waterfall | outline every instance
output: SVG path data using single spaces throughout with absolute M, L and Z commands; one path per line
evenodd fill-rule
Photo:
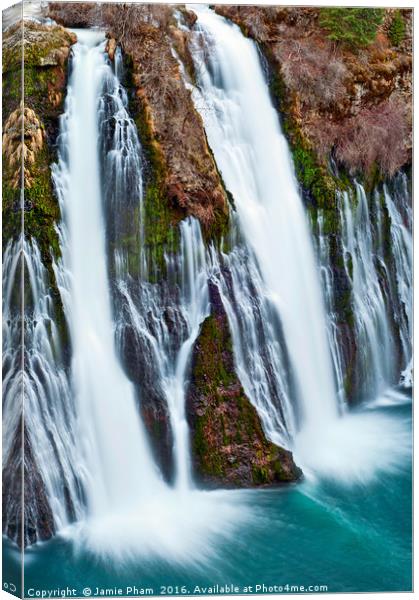
M 347 191 L 340 196 L 340 214 L 342 237 L 342 247 L 345 269 L 351 284 L 353 309 L 355 318 L 356 341 L 359 352 L 357 368 L 361 397 L 377 396 L 400 379 L 406 384 L 411 384 L 411 329 L 412 301 L 411 289 L 412 273 L 412 249 L 411 216 L 405 176 L 399 175 L 393 183 L 392 195 L 387 185 L 381 191 L 377 190 L 368 198 L 362 185 L 357 182 L 355 192 Z
M 173 440 L 173 454 L 176 486 L 183 491 L 193 486 L 189 442 L 189 433 L 185 413 L 185 397 L 191 353 L 202 322 L 208 314 L 209 310 L 205 248 L 198 221 L 189 219 L 180 223 L 179 247 L 167 247 L 163 258 L 166 276 L 155 282 L 156 265 L 153 253 L 148 249 L 143 192 L 143 156 L 136 126 L 128 111 L 128 97 L 120 82 L 123 71 L 122 57 L 119 47 L 115 54 L 115 74 L 109 66 L 105 71 L 103 95 L 100 99 L 100 139 L 101 175 L 107 226 L 109 259 L 114 265 L 115 284 L 113 288 L 117 341 L 120 354 L 124 355 L 124 345 L 127 332 L 132 332 L 128 344 L 143 362 L 144 371 L 139 379 L 133 372 L 133 377 L 140 387 L 143 399 L 151 395 L 155 404 L 166 406 Z M 130 246 L 120 241 L 127 238 L 134 240 Z
M 76 401 L 79 437 L 82 441 L 85 463 L 83 476 L 88 506 L 88 514 L 93 517 L 125 511 L 161 489 L 161 478 L 152 459 L 145 432 L 137 410 L 134 388 L 124 373 L 116 352 L 105 242 L 105 222 L 103 213 L 98 142 L 101 98 L 110 67 L 105 60 L 103 35 L 97 32 L 79 30 L 74 52 L 64 114 L 61 119 L 59 161 L 53 173 L 63 219 L 61 235 L 62 245 L 62 269 L 64 274 L 59 283 L 64 290 L 65 306 L 72 342 L 72 384 Z
M 396 319 L 402 347 L 403 357 L 402 371 L 399 382 L 406 387 L 411 387 L 413 383 L 412 378 L 413 361 L 412 356 L 412 344 L 413 326 L 412 322 L 413 310 L 413 296 L 412 292 L 413 270 L 412 210 L 409 201 L 409 195 L 406 175 L 399 175 L 394 184 L 394 191 L 392 195 L 388 187 L 384 185 L 384 195 L 386 207 L 390 218 L 391 240 L 390 246 L 393 258 L 397 290 L 394 312 Z
M 319 209 L 313 237 L 299 193 L 290 153 L 271 100 L 255 44 L 241 34 L 240 29 L 205 7 L 197 7 L 192 46 L 198 81 L 192 92 L 224 183 L 233 198 L 228 239 L 205 245 L 198 220 L 190 217 L 177 224 L 166 223 L 168 236 L 155 241 L 147 209 L 154 216 L 145 194 L 148 172 L 135 122 L 129 114 L 129 97 L 122 84 L 124 67 L 119 48 L 113 63 L 106 54 L 103 32 L 80 30 L 73 51 L 64 113 L 60 122 L 58 161 L 51 169 L 63 220 L 56 226 L 62 255 L 52 257 L 52 273 L 34 238 L 8 242 L 4 257 L 4 396 L 5 400 L 4 459 L 8 472 L 18 472 L 22 396 L 25 404 L 25 467 L 33 476 L 27 480 L 42 502 L 29 502 L 29 543 L 56 533 L 73 538 L 83 550 L 137 560 L 142 557 L 204 564 L 215 556 L 217 547 L 251 516 L 249 497 L 240 505 L 241 492 L 201 490 L 194 484 L 191 451 L 185 407 L 193 352 L 202 324 L 220 298 L 228 319 L 237 374 L 248 398 L 255 406 L 268 440 L 293 451 L 303 470 L 352 481 L 375 476 L 379 465 L 395 469 L 410 449 L 406 424 L 370 410 L 346 411 L 345 362 L 336 307 L 336 281 L 323 213 Z M 412 237 L 406 178 L 402 175 L 368 195 L 360 183 L 337 198 L 342 267 L 349 284 L 359 374 L 363 382 L 362 399 L 376 397 L 398 382 L 411 386 Z M 19 507 L 17 502 L 6 516 L 7 534 L 15 538 Z M 59 301 L 54 295 L 54 274 L 71 338 L 66 342 Z M 25 311 L 22 323 L 19 279 L 22 266 L 25 273 Z M 51 518 L 51 531 L 46 535 L 39 529 Z M 25 337 L 24 353 L 21 344 L 22 326 Z M 217 287 L 216 302 L 209 294 Z
M 207 8 L 193 7 L 198 16 L 192 39 L 192 50 L 197 78 L 197 87 L 190 85 L 197 110 L 201 113 L 210 145 L 226 186 L 233 196 L 242 246 L 219 258 L 221 267 L 214 271 L 228 317 L 233 338 L 236 369 L 248 396 L 257 409 L 267 437 L 292 449 L 296 460 L 307 476 L 334 478 L 347 485 L 368 480 L 384 469 L 392 469 L 409 452 L 410 442 L 405 423 L 394 422 L 388 415 L 346 410 L 344 344 L 335 310 L 336 286 L 327 237 L 324 233 L 323 215 L 319 210 L 316 235 L 312 236 L 293 171 L 291 156 L 272 105 L 255 43 L 243 36 L 239 28 Z M 345 193 L 341 198 L 342 250 L 356 322 L 356 341 L 373 374 L 365 379 L 370 399 L 391 384 L 397 345 L 394 335 L 394 323 L 389 319 L 387 298 L 400 296 L 403 331 L 408 331 L 407 308 L 409 301 L 406 216 L 402 221 L 393 213 L 391 232 L 399 249 L 389 265 L 386 254 L 374 253 L 376 242 L 365 222 L 372 223 L 362 187 L 358 185 L 356 209 Z M 272 367 L 267 350 L 272 347 L 285 369 L 284 377 Z M 262 305 L 269 308 L 269 327 L 256 317 Z M 388 273 L 401 270 L 395 262 L 403 263 L 396 290 Z M 374 210 L 377 219 L 386 217 L 381 202 Z M 266 396 L 260 383 L 269 381 L 274 384 Z M 363 267 L 357 253 L 362 251 L 366 258 Z M 246 270 L 255 285 L 249 286 Z M 359 226 L 355 231 L 353 209 Z M 264 367 L 270 378 L 263 380 Z M 392 209 L 387 195 L 388 213 Z
M 352 282 L 353 301 L 357 332 L 361 354 L 361 363 L 364 367 L 364 384 L 367 391 L 376 394 L 387 386 L 392 377 L 395 361 L 393 354 L 394 342 L 388 322 L 385 298 L 380 283 L 376 261 L 380 261 L 381 266 L 385 269 L 385 264 L 381 256 L 374 251 L 374 242 L 371 229 L 371 222 L 367 197 L 362 187 L 357 185 L 357 201 L 353 212 L 352 203 L 349 192 L 344 192 L 342 200 L 342 221 L 344 226 L 342 233 L 343 253 L 346 270 Z
M 25 533 L 26 541 L 32 542 L 43 538 L 42 524 L 47 519 L 46 511 L 51 511 L 53 519 L 51 530 L 59 530 L 82 515 L 82 494 L 77 467 L 79 461 L 75 428 L 75 415 L 54 305 L 49 282 L 49 275 L 42 263 L 41 255 L 36 242 L 23 239 L 18 242 L 9 241 L 4 254 L 3 359 L 4 378 L 3 383 L 4 404 L 3 463 L 13 460 L 20 462 L 20 443 L 16 452 L 16 436 L 19 432 L 22 413 L 24 407 L 25 473 L 25 511 L 27 522 Z M 21 377 L 21 334 L 22 318 L 18 309 L 19 302 L 15 295 L 22 282 L 20 276 L 22 258 L 24 262 L 25 281 L 24 338 L 24 370 Z M 10 500 L 19 511 L 19 497 Z M 17 467 L 13 477 L 22 477 Z
M 324 215 L 322 210 L 318 210 L 317 219 L 317 229 L 313 238 L 317 241 L 317 250 L 320 269 L 321 282 L 323 287 L 327 314 L 327 328 L 329 344 L 331 351 L 337 391 L 341 412 L 345 412 L 347 399 L 346 397 L 344 381 L 345 377 L 345 371 L 343 353 L 345 341 L 340 339 L 335 303 L 335 292 L 336 286 L 340 284 L 335 281 L 331 262 L 330 251 L 327 238 L 324 232 Z
M 135 280 L 126 273 L 118 279 L 118 288 L 121 295 L 122 309 L 119 324 L 120 337 L 122 338 L 126 327 L 132 327 L 135 335 L 131 343 L 135 344 L 146 359 L 145 367 L 151 380 L 147 386 L 158 387 L 157 393 L 158 399 L 167 403 L 170 423 L 173 435 L 173 448 L 176 486 L 181 490 L 193 487 L 189 442 L 189 431 L 185 414 L 185 397 L 188 381 L 188 369 L 192 350 L 202 322 L 209 313 L 207 273 L 205 250 L 198 221 L 189 219 L 180 223 L 180 247 L 178 252 L 166 254 L 167 280 L 159 284 L 141 280 Z
M 283 330 L 299 403 L 300 418 L 305 427 L 317 428 L 319 435 L 326 423 L 337 416 L 338 411 L 322 296 L 309 228 L 299 194 L 286 141 L 280 129 L 278 117 L 272 105 L 255 44 L 243 36 L 238 28 L 208 9 L 194 6 L 198 16 L 194 47 L 194 54 L 199 88 L 194 93 L 196 108 L 201 111 L 210 144 L 227 188 L 233 194 L 241 228 L 247 242 L 254 253 L 263 278 L 269 291 L 270 301 L 277 311 Z
M 289 376 L 289 363 L 282 329 L 275 306 L 263 280 L 253 253 L 245 244 L 234 241 L 235 247 L 229 253 L 217 252 L 212 246 L 208 261 L 211 280 L 217 285 L 226 312 L 233 341 L 236 370 L 247 396 L 251 399 L 257 410 L 267 437 L 275 443 L 285 448 L 289 448 L 296 429 L 296 425 L 292 402 L 292 383 Z
M 87 512 L 78 523 L 61 533 L 71 535 L 78 549 L 89 550 L 100 556 L 118 556 L 121 561 L 158 556 L 185 564 L 189 562 L 206 562 L 215 552 L 215 542 L 230 536 L 249 516 L 249 511 L 241 503 L 239 494 L 232 501 L 230 492 L 207 492 L 196 489 L 192 481 L 189 435 L 185 413 L 185 398 L 192 350 L 202 322 L 209 312 L 207 265 L 205 249 L 198 222 L 190 218 L 179 224 L 178 244 L 164 252 L 166 276 L 156 283 L 154 259 L 146 247 L 143 214 L 142 152 L 135 125 L 128 112 L 128 98 L 117 76 L 123 68 L 118 51 L 114 68 L 105 53 L 103 35 L 93 31 L 78 30 L 64 113 L 61 120 L 58 162 L 52 170 L 63 219 L 58 229 L 62 253 L 54 268 L 71 334 L 72 350 L 71 381 L 77 413 L 77 437 L 81 440 L 79 472 L 87 501 Z M 157 465 L 142 416 L 150 405 L 155 409 L 167 410 L 172 446 L 167 451 L 174 456 L 175 486 L 166 484 Z M 135 363 L 131 369 L 126 352 L 127 335 L 129 351 Z M 124 244 L 127 231 L 130 243 Z

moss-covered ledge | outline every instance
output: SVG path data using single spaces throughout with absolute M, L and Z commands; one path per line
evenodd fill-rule
M 256 410 L 246 396 L 242 386 L 235 372 L 232 346 L 227 317 L 223 309 L 217 288 L 211 284 L 212 314 L 204 321 L 193 352 L 191 383 L 187 398 L 186 409 L 191 434 L 191 447 L 195 474 L 200 480 L 209 484 L 238 487 L 249 487 L 295 481 L 301 477 L 301 471 L 295 464 L 290 452 L 279 447 L 266 439 Z
M 4 101 L 3 142 L 3 239 L 4 243 L 20 234 L 21 214 L 20 188 L 23 180 L 24 189 L 25 235 L 36 239 L 47 267 L 53 280 L 51 248 L 56 257 L 60 254 L 55 224 L 59 218 L 59 209 L 51 178 L 50 166 L 55 158 L 55 146 L 58 129 L 58 118 L 62 111 L 67 77 L 67 66 L 70 47 L 76 40 L 75 35 L 60 26 L 48 26 L 28 21 L 14 25 L 5 32 L 3 39 L 3 97 Z M 25 62 L 23 89 L 21 83 L 22 36 Z M 22 153 L 24 161 L 24 172 L 22 178 Z M 24 139 L 22 145 L 22 126 Z

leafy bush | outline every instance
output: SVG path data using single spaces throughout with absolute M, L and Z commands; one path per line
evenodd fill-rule
M 405 25 L 404 20 L 401 14 L 400 10 L 397 10 L 394 16 L 389 29 L 389 37 L 391 42 L 393 46 L 399 46 L 403 40 L 405 36 Z
M 372 43 L 375 39 L 378 27 L 382 23 L 384 15 L 384 9 L 376 8 L 349 8 L 322 8 L 320 14 L 320 25 L 329 31 L 328 37 L 333 41 L 341 42 L 353 47 L 359 47 L 366 46 Z

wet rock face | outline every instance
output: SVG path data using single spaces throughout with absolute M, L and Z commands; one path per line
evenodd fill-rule
M 227 317 L 224 311 L 216 288 L 211 285 L 212 314 L 204 322 L 193 353 L 191 383 L 187 398 L 187 416 L 191 433 L 191 446 L 195 473 L 198 479 L 209 484 L 229 485 L 235 487 L 248 487 L 295 481 L 301 477 L 301 471 L 295 464 L 291 453 L 273 444 L 266 439 L 256 410 L 247 398 L 234 370 L 232 343 L 228 327 Z
M 151 363 L 153 359 L 153 351 L 147 339 L 139 337 L 138 333 L 133 326 L 127 324 L 120 333 L 120 345 L 121 355 L 126 373 L 136 387 L 139 393 L 139 399 L 138 403 L 142 418 L 147 431 L 155 459 L 167 481 L 172 482 L 174 470 L 173 455 L 173 439 L 167 403 L 159 381 L 159 375 Z

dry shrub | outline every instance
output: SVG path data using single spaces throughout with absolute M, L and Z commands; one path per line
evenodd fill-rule
M 103 6 L 102 15 L 103 23 L 122 46 L 133 46 L 138 37 L 145 35 L 151 31 L 158 32 L 162 34 L 166 33 L 172 20 L 172 8 L 168 5 L 132 4 L 107 4 Z
M 136 38 L 153 29 L 163 32 L 167 31 L 172 18 L 172 8 L 168 5 L 126 3 L 116 4 L 80 2 L 50 2 L 48 6 L 48 16 L 64 26 L 71 27 L 90 27 L 94 26 L 107 28 L 110 32 L 122 45 L 132 43 Z
M 79 2 L 50 2 L 48 5 L 48 16 L 53 19 L 58 23 L 68 27 L 79 27 L 81 28 L 102 25 L 101 14 L 103 5 L 99 3 Z
M 348 71 L 342 60 L 333 53 L 331 45 L 322 46 L 305 39 L 286 39 L 276 45 L 274 54 L 281 65 L 281 70 L 284 81 L 289 90 L 298 93 L 303 104 L 309 107 L 324 109 L 343 100 L 346 95 L 345 79 L 348 75 Z
M 353 172 L 358 171 L 369 171 L 375 162 L 383 174 L 391 176 L 409 159 L 411 130 L 406 117 L 406 107 L 398 99 L 389 99 L 371 108 L 364 108 L 355 116 L 345 121 L 338 133 L 335 149 L 337 159 Z

